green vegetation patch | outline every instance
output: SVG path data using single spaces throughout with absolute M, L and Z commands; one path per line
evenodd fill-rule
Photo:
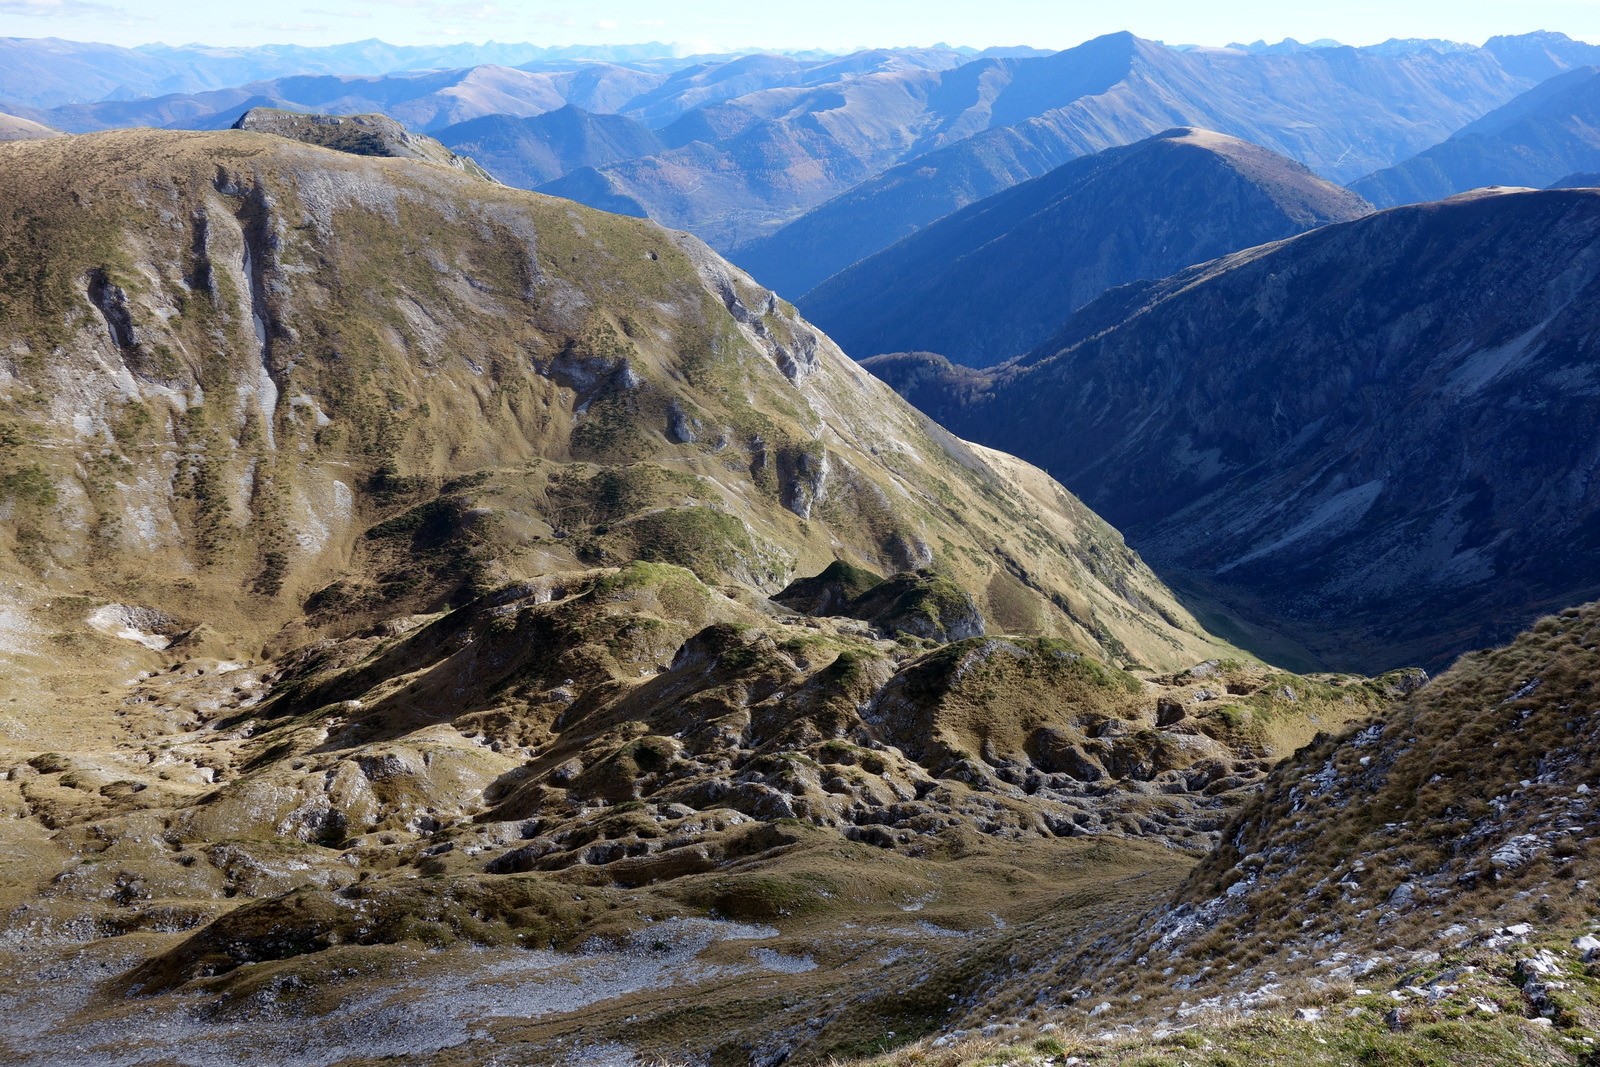
M 667 509 L 639 516 L 610 529 L 594 542 L 602 554 L 601 561 L 610 556 L 656 563 L 672 564 L 689 569 L 703 582 L 723 581 L 755 562 L 758 550 L 746 525 L 733 515 L 709 507 L 693 506 Z

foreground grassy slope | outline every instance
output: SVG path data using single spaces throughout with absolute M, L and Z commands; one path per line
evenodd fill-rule
M 1597 733 L 1591 697 L 1600 676 L 1600 605 L 1590 604 L 1545 619 L 1505 648 L 1470 654 L 1437 680 L 1338 735 L 1322 735 L 1271 774 L 1262 792 L 1224 829 L 1219 847 L 1190 873 L 1171 902 L 1090 941 L 1079 937 L 1056 961 L 1014 973 L 973 1016 L 1001 1007 L 1018 1025 L 1004 1034 L 919 1044 L 873 1063 L 951 1065 L 1046 1062 L 1070 1054 L 1084 1063 L 1221 1063 L 1590 1064 L 1600 1035 L 1600 909 L 1594 897 Z

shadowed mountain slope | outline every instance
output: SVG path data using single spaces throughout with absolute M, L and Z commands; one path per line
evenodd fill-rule
M 1069 163 L 1045 176 L 982 200 L 832 277 L 799 301 L 800 308 L 853 356 L 927 349 L 967 364 L 990 365 L 1034 348 L 1058 329 L 1063 316 L 1116 285 L 1165 276 L 1189 265 L 1369 212 L 1370 206 L 1352 193 L 1317 177 L 1298 163 L 1233 138 L 1187 127 Z
M 1600 587 L 1589 549 L 1600 514 L 1591 428 L 1600 414 L 1594 315 L 1600 276 L 1600 197 L 1591 191 L 1484 193 L 1382 213 L 1220 259 L 1166 279 L 1115 289 L 1074 315 L 1056 338 L 1021 360 L 988 373 L 952 371 L 935 356 L 886 358 L 869 365 L 955 431 L 1028 456 L 1080 491 L 1167 572 L 1247 618 L 1277 626 L 1333 664 L 1371 669 L 1408 662 L 1438 665 L 1550 610 L 1593 597 Z
M 526 119 L 497 114 L 469 120 L 436 131 L 440 142 L 477 160 L 507 184 L 530 189 L 576 170 L 660 151 L 665 146 L 654 130 L 624 116 L 593 114 L 571 105 Z
M 1559 75 L 1459 131 L 1449 139 L 1400 164 L 1375 173 L 1352 184 L 1351 188 L 1381 206 L 1437 200 L 1471 189 L 1488 186 L 1547 187 L 1566 175 L 1600 168 L 1600 68 L 1588 67 Z

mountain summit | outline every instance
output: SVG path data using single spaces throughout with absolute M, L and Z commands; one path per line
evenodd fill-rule
M 495 180 L 471 158 L 458 155 L 433 138 L 410 132 L 401 123 L 381 114 L 350 115 L 346 116 L 297 113 L 274 108 L 258 107 L 245 112 L 233 125 L 233 129 L 274 135 L 354 155 L 411 159 L 447 167 L 490 181 Z
M 857 358 L 887 352 L 934 349 L 961 363 L 986 365 L 1026 352 L 1049 338 L 1066 315 L 1117 284 L 1165 276 L 1189 265 L 1367 213 L 1371 207 L 1354 194 L 1320 178 L 1296 162 L 1236 138 L 1186 127 L 1068 163 L 1047 175 L 999 193 L 946 218 L 828 280 L 797 302 L 804 312 Z

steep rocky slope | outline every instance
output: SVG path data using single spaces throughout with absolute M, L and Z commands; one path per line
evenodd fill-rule
M 1354 190 L 1381 206 L 1441 199 L 1456 193 L 1485 186 L 1547 187 L 1565 175 L 1600 168 L 1600 68 L 1584 67 L 1553 78 L 1460 130 L 1447 140 L 1398 165 L 1374 173 L 1352 184 Z
M 504 183 L 531 189 L 582 167 L 591 167 L 660 151 L 665 146 L 654 130 L 625 116 L 596 114 L 570 106 L 529 118 L 493 115 L 465 121 L 437 131 L 441 143 L 479 160 Z
M 1279 759 L 1315 734 L 1363 714 L 1410 680 L 1291 676 L 1250 661 L 1203 632 L 1113 531 L 1034 467 L 948 436 L 874 381 L 789 308 L 690 238 L 412 160 L 344 154 L 264 134 L 128 131 L 0 147 L 0 565 L 7 597 L 0 611 L 0 912 L 7 916 L 0 1058 L 19 1063 L 247 1062 L 573 1062 L 579 1055 L 690 1054 L 726 1062 L 826 1058 L 934 1027 L 975 994 L 1027 920 L 1065 925 L 1141 909 L 1183 874 Z
M 269 108 L 255 108 L 242 115 L 232 129 L 269 134 L 356 155 L 412 159 L 454 169 L 478 178 L 493 180 L 472 158 L 458 155 L 433 138 L 411 133 L 394 120 L 382 115 L 351 115 L 347 116 L 304 114 Z
M 1522 923 L 1548 929 L 1594 921 L 1594 901 L 1583 889 L 1595 875 L 1595 767 L 1600 761 L 1600 727 L 1588 699 L 1600 677 L 1600 606 L 1589 604 L 1543 620 L 1507 647 L 1469 654 L 1448 672 L 1373 720 L 1309 746 L 1284 766 L 1230 828 L 1224 843 L 1187 881 L 1177 906 L 1151 934 L 1181 971 L 1193 940 L 1211 935 L 1261 950 L 1253 970 L 1332 971 L 1323 952 L 1336 945 L 1355 971 L 1373 964 L 1355 959 L 1363 951 L 1380 954 L 1380 964 Z M 1240 990 L 1256 975 L 1238 974 L 1225 984 Z
M 1059 329 L 1063 309 L 1075 310 L 1111 287 L 1137 280 L 1163 277 L 1191 264 L 1367 213 L 1371 207 L 1352 193 L 1319 178 L 1291 160 L 1230 137 L 1182 127 L 1122 149 L 1113 149 L 1069 163 L 1046 175 L 971 205 L 831 278 L 797 301 L 801 310 L 855 357 L 928 348 L 967 365 L 990 365 L 1032 349 Z
M 1347 181 L 1422 150 L 1533 85 L 1535 80 L 1510 73 L 1488 52 L 1384 54 L 1381 50 L 1337 48 L 1255 55 L 1226 50 L 1175 50 L 1125 33 L 1110 35 L 1038 62 L 1071 72 L 1092 71 L 1097 82 L 1082 81 L 1071 98 L 1046 101 L 1031 115 L 1020 115 L 948 146 L 907 160 L 818 207 L 767 238 L 732 251 L 735 259 L 763 282 L 786 294 L 803 294 L 829 276 L 960 208 L 1088 154 L 1139 140 L 1176 126 L 1191 125 L 1237 137 L 1292 158 L 1333 181 Z
M 974 1004 L 966 1024 L 1001 1016 L 1013 1024 L 984 1027 L 993 1036 L 922 1043 L 873 1063 L 953 1066 L 1000 1063 L 1165 1064 L 1262 1061 L 1298 1066 L 1360 1063 L 1589 1064 L 1600 1036 L 1600 914 L 1593 895 L 1600 732 L 1590 698 L 1600 677 L 1600 605 L 1590 604 L 1541 621 L 1507 647 L 1471 654 L 1426 687 L 1337 735 L 1322 736 L 1272 773 L 1265 790 L 1227 827 L 1222 845 L 1191 873 L 1169 903 L 1016 968 L 994 983 L 995 1000 Z
M 988 374 L 954 372 L 929 357 L 875 360 L 872 367 L 956 431 L 1038 461 L 1124 529 L 1141 551 L 1238 615 L 1279 628 L 1327 663 L 1370 670 L 1412 661 L 1436 666 L 1544 613 L 1600 592 L 1600 573 L 1588 563 L 1596 513 L 1590 428 L 1598 414 L 1592 373 L 1600 195 L 1576 191 L 1484 194 L 1386 212 L 1234 255 L 1154 283 L 1116 289 L 1073 316 L 1059 336 L 1027 357 Z
M 132 133 L 10 145 L 6 240 L 7 480 L 16 549 L 44 583 L 87 565 L 110 591 L 133 581 L 151 607 L 182 616 L 254 584 L 262 600 L 226 617 L 252 633 L 297 615 L 299 599 L 373 558 L 358 538 L 374 521 L 426 504 L 459 477 L 437 506 L 444 531 L 525 546 L 492 575 L 518 577 L 517 554 L 539 573 L 616 557 L 675 528 L 704 577 L 736 577 L 769 593 L 841 556 L 885 574 L 932 565 L 948 573 L 999 626 L 1054 632 L 1150 665 L 1181 663 L 1213 647 L 1111 530 L 1031 467 L 950 439 L 849 364 L 828 341 L 691 239 L 402 160 L 365 159 L 244 133 L 162 136 Z M 129 191 L 158 180 L 115 153 L 158 147 L 183 168 L 140 203 Z M 163 584 L 151 555 L 190 575 L 201 594 Z M 525 471 L 529 486 L 493 503 L 501 470 Z M 571 463 L 575 480 L 559 490 L 551 481 Z

